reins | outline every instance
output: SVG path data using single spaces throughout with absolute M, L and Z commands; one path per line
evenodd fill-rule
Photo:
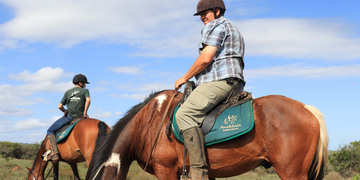
M 50 174 L 50 173 L 54 167 L 54 165 L 51 165 L 53 166 L 49 169 L 51 170 L 48 170 L 48 172 L 46 176 L 45 175 L 44 179 L 48 179 L 47 178 Z
M 36 177 L 33 173 L 33 170 L 30 171 L 30 174 L 36 179 L 38 179 L 39 178 L 41 169 L 39 168 L 37 175 Z M 46 174 L 45 172 L 46 176 L 44 176 L 44 180 L 47 179 L 50 174 L 50 173 L 54 167 L 54 165 L 52 165 L 52 166 L 48 171 Z
M 178 95 L 178 91 L 176 91 L 174 95 L 171 98 L 168 104 L 162 117 L 161 123 L 159 125 L 155 139 L 154 143 L 153 144 L 151 149 L 150 154 L 146 162 L 144 169 L 146 171 L 147 168 L 151 159 L 151 157 L 153 153 L 158 142 L 159 137 L 162 129 L 162 127 L 164 123 L 165 118 L 168 113 L 170 106 L 172 103 L 174 98 Z
M 38 168 L 37 172 L 37 176 L 34 175 L 34 173 L 33 169 L 30 170 L 29 168 L 29 171 L 33 178 L 35 178 L 35 180 L 37 180 L 39 178 L 41 170 L 41 168 Z M 47 178 L 54 167 L 54 165 L 48 170 L 47 174 L 45 171 L 46 176 L 44 176 L 44 180 L 47 179 Z M 39 157 L 40 155 L 40 165 L 43 160 L 41 157 L 43 155 L 40 153 L 41 151 L 41 149 L 40 149 L 38 154 Z M 43 147 L 46 139 L 44 139 L 41 144 L 40 148 L 41 148 Z

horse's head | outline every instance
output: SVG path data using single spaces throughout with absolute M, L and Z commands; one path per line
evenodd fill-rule
M 34 169 L 27 168 L 28 172 L 28 176 L 27 180 L 41 180 L 45 179 L 43 177 L 43 175 L 42 175 L 38 172 L 32 170 Z
M 28 180 L 41 180 L 45 179 L 44 176 L 44 172 L 46 168 L 48 161 L 43 159 L 44 154 L 46 154 L 47 153 L 46 148 L 47 138 L 45 138 L 45 140 L 41 143 L 40 148 L 37 154 L 33 163 L 32 168 L 27 168 L 28 172 Z
M 28 180 L 41 180 L 45 179 L 44 176 L 44 174 L 48 161 L 43 159 L 43 157 L 42 153 L 39 153 L 39 154 L 36 158 L 32 167 L 33 168 L 27 168 L 28 172 Z

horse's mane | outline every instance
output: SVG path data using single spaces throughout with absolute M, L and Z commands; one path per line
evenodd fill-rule
M 112 128 L 111 132 L 106 137 L 104 141 L 96 147 L 95 147 L 92 160 L 90 164 L 86 178 L 87 179 L 93 178 L 93 176 L 97 173 L 98 169 L 101 165 L 104 162 L 108 159 L 112 151 L 114 145 L 119 135 L 128 123 L 147 103 L 159 94 L 163 92 L 164 90 L 163 91 L 153 92 L 142 102 L 134 106 L 128 111 L 127 111 L 126 115 L 117 122 Z

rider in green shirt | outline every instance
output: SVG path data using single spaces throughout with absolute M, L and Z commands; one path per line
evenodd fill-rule
M 63 113 L 64 111 L 64 116 L 59 119 L 50 126 L 47 132 L 47 135 L 50 142 L 50 146 L 52 152 L 50 156 L 53 161 L 59 160 L 57 145 L 55 135 L 56 131 L 66 124 L 70 122 L 74 119 L 81 118 L 88 118 L 87 112 L 90 105 L 90 99 L 89 90 L 85 88 L 88 83 L 86 76 L 82 74 L 78 74 L 74 76 L 73 81 L 74 87 L 66 91 L 58 107 Z M 66 105 L 67 109 L 64 108 Z

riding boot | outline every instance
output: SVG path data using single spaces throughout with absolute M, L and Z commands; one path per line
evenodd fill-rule
M 184 142 L 184 144 L 188 151 L 190 162 L 190 174 L 191 180 L 208 180 L 208 174 L 205 150 L 204 145 L 204 137 L 202 132 L 200 128 L 198 127 L 194 127 L 189 129 L 188 129 L 183 132 Z
M 58 161 L 59 159 L 59 154 L 57 146 L 56 139 L 54 134 L 48 134 L 48 138 L 50 143 L 51 152 L 50 156 L 52 161 Z

